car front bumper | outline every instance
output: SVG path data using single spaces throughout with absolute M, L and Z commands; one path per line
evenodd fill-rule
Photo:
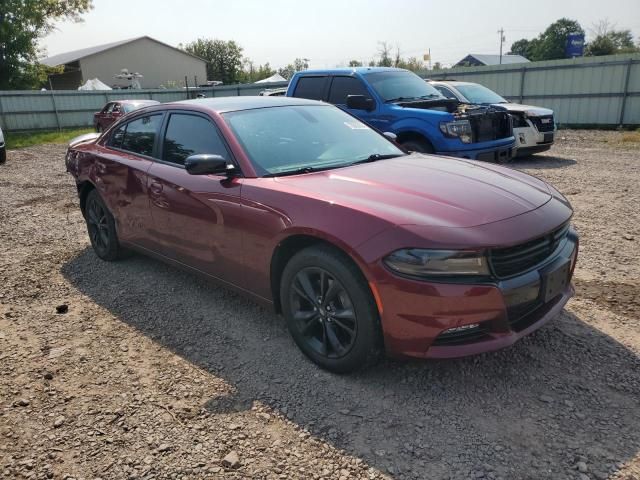
M 451 156 L 475 160 L 488 161 L 503 163 L 509 160 L 514 156 L 515 150 L 515 145 L 512 137 L 508 141 L 499 143 L 498 145 L 494 144 L 490 146 L 481 146 L 478 144 L 469 144 L 469 148 L 456 150 L 438 151 L 434 152 L 439 155 Z
M 528 154 L 538 153 L 550 149 L 554 142 L 555 138 L 556 130 L 548 132 L 539 132 L 533 125 L 525 127 L 518 127 L 513 129 L 516 142 L 515 156 L 530 155 Z
M 563 245 L 548 259 L 534 269 L 511 278 L 476 284 L 442 283 L 401 278 L 381 266 L 377 270 L 376 292 L 379 300 L 386 351 L 391 356 L 427 358 L 455 358 L 498 350 L 509 346 L 539 328 L 557 315 L 575 292 L 570 282 L 578 253 L 578 237 L 572 229 Z M 560 265 L 568 265 L 569 272 L 566 284 L 549 299 L 545 299 L 546 283 L 550 273 Z

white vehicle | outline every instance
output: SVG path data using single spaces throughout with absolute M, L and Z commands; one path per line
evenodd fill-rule
M 5 142 L 2 130 L 0 127 L 0 164 L 5 163 L 6 159 L 6 149 Z
M 516 152 L 514 156 L 525 156 L 549 150 L 554 142 L 556 128 L 553 111 L 545 108 L 514 103 L 509 102 L 498 94 L 480 84 L 468 82 L 454 81 L 428 81 L 447 98 L 456 99 L 464 103 L 477 104 L 489 104 L 504 107 L 513 118 L 513 130 L 516 141 Z
M 259 92 L 260 97 L 261 96 L 285 96 L 287 91 L 288 87 L 284 87 L 280 88 L 266 89 Z

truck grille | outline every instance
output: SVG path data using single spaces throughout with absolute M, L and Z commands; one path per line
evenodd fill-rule
M 532 268 L 546 259 L 555 251 L 559 244 L 566 236 L 569 230 L 569 224 L 568 222 L 551 233 L 547 235 L 516 246 L 504 248 L 491 249 L 489 252 L 489 261 L 495 275 L 501 278 L 512 276 L 526 271 Z
M 496 140 L 512 136 L 512 121 L 510 116 L 507 112 L 490 111 L 485 113 L 477 115 L 471 115 L 469 119 L 473 133 L 474 142 L 482 142 Z
M 529 117 L 532 122 L 536 128 L 540 132 L 553 132 L 555 127 L 553 115 L 546 115 L 548 116 Z

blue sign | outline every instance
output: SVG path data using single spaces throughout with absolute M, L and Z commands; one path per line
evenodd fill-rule
M 567 38 L 567 42 L 565 48 L 565 57 L 570 58 L 583 56 L 584 48 L 584 34 L 578 33 L 569 34 Z

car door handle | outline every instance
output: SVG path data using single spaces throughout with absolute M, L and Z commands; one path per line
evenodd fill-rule
M 149 189 L 153 194 L 158 195 L 162 193 L 163 189 L 163 185 L 159 182 L 154 181 L 150 183 L 149 188 Z

